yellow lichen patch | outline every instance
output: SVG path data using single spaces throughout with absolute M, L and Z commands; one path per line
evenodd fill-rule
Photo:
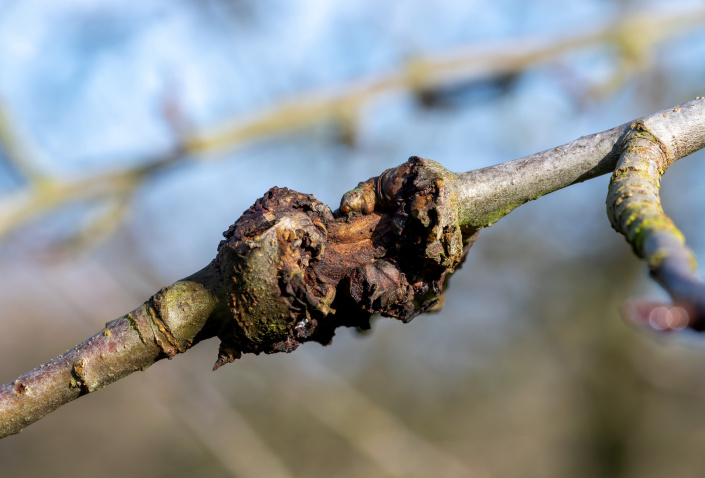
M 659 193 L 661 177 L 673 160 L 673 156 L 668 154 L 668 148 L 642 124 L 635 124 L 628 134 L 622 147 L 622 154 L 611 180 L 607 200 L 608 215 L 611 223 L 616 230 L 624 235 L 633 248 L 636 254 L 646 260 L 652 273 L 657 276 L 660 268 L 670 259 L 688 257 L 691 265 L 695 265 L 695 256 L 685 244 L 685 237 L 662 209 Z M 673 112 L 679 112 L 678 107 Z
M 84 358 L 83 358 L 76 360 L 73 364 L 73 371 L 74 375 L 78 377 L 83 379 L 85 375 L 87 360 Z

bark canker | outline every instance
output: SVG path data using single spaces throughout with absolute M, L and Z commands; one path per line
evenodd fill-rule
M 281 188 L 272 188 L 224 233 L 225 239 L 219 246 L 216 262 L 228 290 L 232 319 L 226 323 L 219 334 L 221 345 L 215 368 L 232 361 L 242 353 L 261 353 L 290 352 L 307 340 L 329 344 L 338 325 L 368 328 L 371 315 L 378 313 L 407 322 L 437 304 L 450 274 L 460 266 L 476 236 L 475 231 L 461 231 L 455 187 L 455 175 L 433 161 L 412 156 L 409 161 L 363 183 L 343 197 L 340 209 L 333 212 L 313 196 Z

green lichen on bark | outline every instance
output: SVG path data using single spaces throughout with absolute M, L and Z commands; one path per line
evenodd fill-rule
M 673 304 L 639 301 L 635 301 L 623 310 L 628 318 L 635 322 L 660 331 L 680 330 L 687 327 L 699 331 L 705 330 L 705 286 L 694 274 L 696 267 L 695 254 L 686 246 L 684 236 L 662 209 L 659 193 L 661 176 L 678 157 L 642 123 L 636 122 L 622 140 L 621 155 L 611 179 L 607 200 L 607 212 L 612 226 L 623 235 L 632 246 L 635 253 L 647 262 L 651 276 L 672 296 Z
M 643 258 L 650 264 L 661 264 L 661 260 L 651 256 L 654 252 L 643 247 L 649 237 L 656 233 L 669 234 L 681 244 L 685 245 L 685 240 L 681 232 L 663 210 L 659 195 L 661 177 L 673 161 L 666 153 L 666 148 L 646 128 L 642 123 L 636 122 L 622 141 L 621 158 L 611 178 L 607 199 L 607 207 L 608 217 L 613 228 L 624 235 L 638 256 Z

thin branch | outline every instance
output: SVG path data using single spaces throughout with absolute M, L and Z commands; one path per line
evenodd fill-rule
M 699 128 L 700 135 L 705 135 L 705 121 L 680 117 L 681 108 L 676 107 L 672 112 L 664 113 L 659 121 L 652 118 L 632 124 L 622 144 L 621 156 L 611 180 L 607 201 L 608 216 L 613 227 L 624 236 L 633 247 L 635 253 L 647 262 L 652 276 L 670 295 L 676 305 L 648 302 L 632 302 L 625 310 L 627 317 L 634 321 L 644 323 L 657 330 L 679 330 L 688 327 L 698 330 L 705 330 L 705 284 L 695 276 L 696 262 L 694 253 L 686 246 L 684 236 L 662 209 L 659 192 L 661 177 L 676 160 L 696 148 L 696 142 L 674 135 L 676 128 L 669 128 L 669 119 L 677 124 L 686 123 L 689 128 Z
M 129 195 L 143 182 L 158 172 L 184 159 L 182 153 L 178 151 L 167 155 L 155 161 L 130 170 L 107 173 L 103 175 L 84 177 L 78 179 L 67 181 L 43 177 L 34 181 L 29 189 L 17 192 L 0 200 L 0 240 L 15 229 L 34 220 L 59 207 L 73 203 L 92 199 L 115 198 L 119 200 Z
M 10 115 L 7 113 L 5 105 L 0 102 L 0 146 L 5 151 L 5 156 L 15 170 L 22 175 L 24 179 L 31 183 L 41 179 L 42 176 L 36 168 L 27 160 L 28 156 L 27 152 L 22 146 L 10 123 Z
M 290 352 L 306 341 L 329 344 L 338 326 L 368 328 L 371 315 L 380 314 L 407 322 L 438 304 L 451 274 L 461 265 L 479 231 L 524 202 L 614 169 L 625 135 L 632 130 L 631 124 L 577 140 L 558 148 L 482 170 L 455 174 L 431 160 L 413 157 L 409 161 L 361 184 L 342 198 L 340 210 L 333 212 L 313 196 L 274 187 L 227 230 L 215 260 L 200 272 L 161 290 L 135 311 L 107 324 L 105 329 L 76 348 L 0 388 L 0 437 L 15 433 L 65 403 L 100 388 L 161 359 L 183 352 L 202 339 L 218 336 L 221 341 L 216 368 L 234 360 L 244 353 Z M 634 121 L 649 128 L 670 163 L 705 146 L 705 99 L 699 99 Z
M 462 210 L 463 223 L 478 228 L 488 226 L 520 205 L 562 188 L 614 171 L 621 152 L 621 141 L 635 123 L 647 124 L 651 131 L 657 131 L 665 147 L 674 161 L 692 153 L 705 145 L 705 96 L 692 101 L 666 109 L 606 131 L 583 137 L 570 143 L 522 158 L 486 168 L 459 174 L 459 200 Z
M 51 256 L 74 255 L 83 251 L 89 251 L 105 240 L 112 236 L 129 215 L 134 189 L 140 183 L 135 183 L 134 187 L 113 198 L 106 198 L 96 216 L 87 218 L 82 225 L 78 227 L 76 231 L 68 237 L 49 247 Z
M 61 406 L 83 395 L 97 390 L 138 370 L 144 370 L 158 360 L 169 358 L 188 349 L 201 340 L 214 336 L 217 331 L 211 331 L 208 322 L 221 314 L 219 284 L 210 266 L 191 276 L 163 289 L 138 308 L 122 317 L 107 323 L 102 331 L 55 359 L 25 374 L 0 388 L 0 438 L 17 433 L 25 427 Z
M 258 116 L 248 115 L 246 119 L 222 128 L 220 132 L 195 134 L 185 142 L 190 152 L 205 152 L 270 135 L 303 128 L 324 121 L 347 121 L 351 111 L 356 111 L 365 103 L 382 94 L 397 90 L 405 90 L 418 93 L 478 79 L 499 77 L 524 71 L 528 68 L 557 58 L 569 52 L 611 43 L 619 45 L 628 44 L 631 52 L 638 37 L 638 49 L 646 55 L 656 44 L 705 22 L 705 9 L 698 8 L 677 12 L 661 9 L 642 9 L 616 21 L 610 21 L 589 30 L 541 37 L 515 38 L 481 46 L 473 45 L 430 57 L 420 57 L 410 60 L 404 68 L 353 82 L 335 89 L 334 93 L 307 95 L 274 108 Z
M 291 478 L 292 474 L 267 442 L 244 418 L 234 405 L 225 399 L 222 392 L 201 374 L 194 370 L 175 367 L 166 373 L 152 374 L 150 386 L 140 389 L 148 401 L 163 404 L 173 420 L 181 422 L 186 430 L 234 477 L 249 478 L 265 476 L 269 478 Z M 53 269 L 46 269 L 41 277 L 47 287 L 69 306 L 75 321 L 93 326 L 95 317 L 94 303 L 85 301 L 85 295 L 76 292 L 70 284 Z M 122 301 L 134 300 L 136 295 L 126 288 L 127 277 L 120 277 L 114 269 L 109 270 L 89 258 L 83 269 L 82 281 L 91 283 L 93 293 L 99 289 L 101 298 L 107 295 Z M 198 394 L 185 394 L 176 389 L 186 383 L 198 390 Z

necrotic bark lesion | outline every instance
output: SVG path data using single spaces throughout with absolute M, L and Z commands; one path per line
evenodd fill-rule
M 314 341 L 326 344 L 331 341 L 337 327 L 347 326 L 368 329 L 373 313 L 408 321 L 437 304 L 449 277 L 463 262 L 476 231 L 461 229 L 453 173 L 432 161 L 413 156 L 409 161 L 363 183 L 343 197 L 340 208 L 334 212 L 311 195 L 303 194 L 283 188 L 272 188 L 249 209 L 225 234 L 225 240 L 221 242 L 216 263 L 228 289 L 230 307 L 233 317 L 220 332 L 221 350 L 216 367 L 231 361 L 241 353 L 291 352 L 302 342 Z

